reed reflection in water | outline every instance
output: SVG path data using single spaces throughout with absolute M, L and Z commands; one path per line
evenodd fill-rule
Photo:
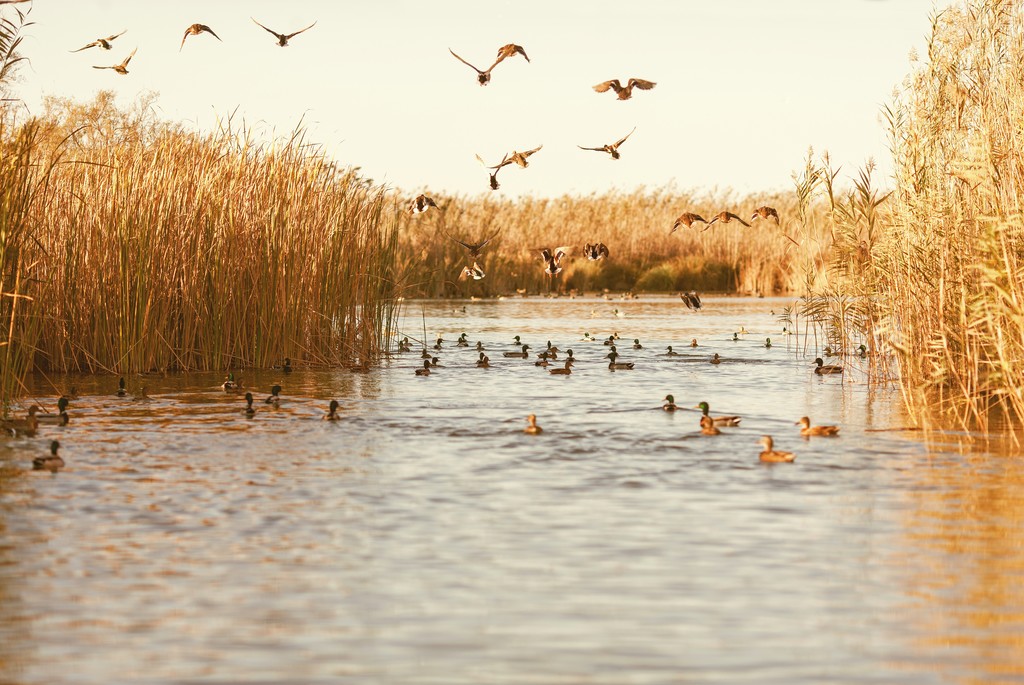
M 221 374 L 134 378 L 129 385 L 146 383 L 152 403 L 115 398 L 116 377 L 60 379 L 79 388 L 69 427 L 46 427 L 37 438 L 0 442 L 0 636 L 0 681 L 17 683 L 170 683 L 208 681 L 436 683 L 855 683 L 1002 682 L 1020 673 L 1019 644 L 1012 634 L 1022 609 L 1012 581 L 1021 564 L 1014 541 L 1016 468 L 996 454 L 952 449 L 931 453 L 919 434 L 865 432 L 906 424 L 895 392 L 867 385 L 854 359 L 843 378 L 821 378 L 774 316 L 788 301 L 705 298 L 705 310 L 689 313 L 676 298 L 609 303 L 593 299 L 407 303 L 403 335 L 446 339 L 435 374 L 416 378 L 419 347 L 368 373 L 307 370 L 236 373 L 256 394 L 257 416 L 245 419 L 241 396 L 224 394 Z M 605 345 L 580 341 L 585 331 L 600 339 L 614 330 L 645 347 L 618 346 L 634 371 L 608 372 Z M 714 437 L 700 435 L 694 405 L 705 399 L 716 413 L 742 414 L 742 424 Z M 580 359 L 570 376 L 552 376 L 532 362 L 548 340 Z M 53 435 L 61 439 L 68 468 L 55 475 L 28 471 L 31 459 Z M 794 464 L 760 465 L 757 438 L 766 433 L 799 456 Z M 802 440 L 792 422 L 804 415 L 843 427 L 839 438 Z M 530 361 L 503 358 L 516 334 L 533 347 Z M 342 422 L 320 421 L 331 397 L 342 403 Z M 284 386 L 279 410 L 261 404 L 274 382 Z M 476 339 L 486 346 L 494 368 L 476 369 Z M 526 414 L 536 413 L 544 434 L 524 435 Z M 659 410 L 669 392 L 683 409 L 673 414 Z M 51 405 L 57 393 L 38 378 L 37 391 Z M 455 349 L 453 340 L 465 330 L 472 345 Z M 669 343 L 682 355 L 663 355 Z

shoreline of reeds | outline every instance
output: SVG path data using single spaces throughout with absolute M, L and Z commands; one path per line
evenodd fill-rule
M 117 109 L 109 92 L 88 104 L 51 100 L 44 116 L 19 123 L 0 118 L 3 167 L 0 171 L 0 263 L 3 269 L 3 400 L 17 396 L 24 375 L 31 371 L 129 373 L 156 370 L 199 370 L 268 367 L 287 357 L 314 365 L 367 367 L 385 353 L 397 312 L 399 288 L 393 273 L 400 210 L 388 192 L 329 160 L 318 147 L 306 143 L 301 128 L 285 139 L 258 143 L 244 127 L 233 128 L 229 120 L 218 133 L 200 134 L 154 120 L 145 102 L 128 111 Z

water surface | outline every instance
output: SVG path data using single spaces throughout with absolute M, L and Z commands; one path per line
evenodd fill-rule
M 929 446 L 916 431 L 870 432 L 908 425 L 894 390 L 870 384 L 855 358 L 842 378 L 813 375 L 814 343 L 780 335 L 783 299 L 710 299 L 698 313 L 669 298 L 616 301 L 529 298 L 501 301 L 407 303 L 401 331 L 415 339 L 445 337 L 438 370 L 417 378 L 418 350 L 367 373 L 298 369 L 239 373 L 260 401 L 280 381 L 285 401 L 246 420 L 241 397 L 221 392 L 222 374 L 132 377 L 130 389 L 146 384 L 152 403 L 115 398 L 115 377 L 37 378 L 35 389 L 48 407 L 70 383 L 79 389 L 69 427 L 45 427 L 36 438 L 0 441 L 0 682 L 20 684 L 246 682 L 338 683 L 872 683 L 1021 682 L 1024 678 L 1022 471 L 1018 460 L 950 432 Z M 517 333 L 538 352 L 550 341 L 580 359 L 571 377 L 552 376 L 529 361 L 503 358 Z M 698 434 L 695 404 L 705 399 L 715 413 L 741 414 L 743 423 L 715 438 Z M 601 339 L 614 331 L 633 371 L 608 372 L 604 345 L 581 341 L 585 331 Z M 68 466 L 56 476 L 28 470 L 52 438 L 60 439 Z M 802 440 L 793 424 L 801 415 L 843 427 L 839 439 Z M 761 465 L 756 458 L 762 433 L 799 455 L 794 464 Z M 485 344 L 494 369 L 475 369 L 476 351 L 453 346 L 462 331 Z M 343 403 L 344 422 L 319 420 L 332 397 Z M 687 410 L 671 414 L 658 409 L 668 392 Z M 543 435 L 522 433 L 528 413 L 536 413 Z M 663 356 L 670 343 L 682 356 Z

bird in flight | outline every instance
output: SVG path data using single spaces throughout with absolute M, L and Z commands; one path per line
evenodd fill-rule
M 412 214 L 419 214 L 425 212 L 432 207 L 437 209 L 437 205 L 433 199 L 424 194 L 420 194 L 410 203 L 409 212 Z
M 276 37 L 278 41 L 278 45 L 282 47 L 288 46 L 290 39 L 310 29 L 316 25 L 316 22 L 300 30 L 290 34 L 285 34 L 279 33 L 263 25 L 251 17 L 252 21 L 262 28 Z
M 610 256 L 609 251 L 605 244 L 600 242 L 595 244 L 585 243 L 584 252 L 588 260 L 596 261 Z
M 136 48 L 119 64 L 111 66 L 94 66 L 95 69 L 113 69 L 117 74 L 126 75 L 129 73 L 127 69 L 128 64 L 138 49 Z
M 196 22 L 187 28 L 184 34 L 179 51 L 183 48 L 185 41 L 189 35 L 198 35 L 204 32 L 208 32 L 220 41 L 222 40 L 210 27 Z
M 618 79 L 610 80 L 593 86 L 594 90 L 600 93 L 606 92 L 610 89 L 614 90 L 619 100 L 627 100 L 631 98 L 634 86 L 642 90 L 649 90 L 655 87 L 656 83 L 642 79 L 630 78 L 624 88 Z
M 699 296 L 694 290 L 687 293 L 680 293 L 680 297 L 689 309 L 698 310 L 702 308 L 702 304 Z
M 721 221 L 723 223 L 728 223 L 733 220 L 737 220 L 744 226 L 748 227 L 751 225 L 737 215 L 727 211 L 722 211 L 708 222 L 708 228 L 717 221 Z
M 562 258 L 566 256 L 571 248 L 566 246 L 558 247 L 553 251 L 547 248 L 540 249 L 541 256 L 545 263 L 544 268 L 545 273 L 551 276 L 557 275 L 562 270 L 561 263 Z
M 479 257 L 481 251 L 500 231 L 500 229 L 486 239 L 478 243 L 473 244 L 462 241 L 449 235 L 452 240 L 458 243 L 468 250 L 470 258 L 475 259 Z
M 105 38 L 99 38 L 77 50 L 71 51 L 69 52 L 78 52 L 93 47 L 97 46 L 107 50 L 112 49 L 111 41 L 124 34 L 126 30 L 116 34 L 114 34 Z
M 751 222 L 759 218 L 764 219 L 773 218 L 778 225 L 780 221 L 778 213 L 775 208 L 766 205 L 756 208 L 751 218 Z
M 493 167 L 489 167 L 477 153 L 476 158 L 486 169 L 494 169 L 494 171 L 489 173 L 489 178 L 490 188 L 493 190 L 497 190 L 500 186 L 497 180 L 497 174 L 504 165 L 508 157 L 507 153 L 499 164 Z
M 527 160 L 530 156 L 542 149 L 543 145 L 536 148 L 521 153 L 517 151 L 513 150 L 513 152 L 505 156 L 502 161 L 496 166 L 487 168 L 495 169 L 499 169 L 504 166 L 510 164 L 515 163 L 524 168 L 526 168 L 529 164 Z
M 477 72 L 479 85 L 484 86 L 488 84 L 491 78 L 491 71 L 500 61 L 500 59 L 494 63 L 486 70 L 481 70 L 461 57 L 449 48 L 450 53 L 461 62 L 472 68 Z
M 687 228 L 691 228 L 693 223 L 700 222 L 707 224 L 709 223 L 701 215 L 688 212 L 685 212 L 679 216 L 673 225 L 670 234 L 675 232 L 681 225 L 685 225 Z
M 472 267 L 468 266 L 464 267 L 460 276 L 460 280 L 464 280 L 467 278 L 471 277 L 475 280 L 480 280 L 484 278 L 485 274 L 481 267 L 474 261 Z
M 613 144 L 609 144 L 599 147 L 589 147 L 577 146 L 581 149 L 595 151 L 607 152 L 611 155 L 611 159 L 615 160 L 619 159 L 621 155 L 618 151 L 618 147 L 622 144 L 635 132 L 636 128 L 635 128 L 628 134 Z
M 530 60 L 522 46 L 510 43 L 499 48 L 496 60 L 495 65 L 509 57 L 514 57 L 517 53 L 520 54 L 530 63 Z

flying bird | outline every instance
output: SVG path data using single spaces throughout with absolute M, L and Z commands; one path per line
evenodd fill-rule
M 530 63 L 530 60 L 522 46 L 510 43 L 499 48 L 496 60 L 495 65 L 509 57 L 514 57 L 517 53 L 520 54 Z M 491 66 L 492 70 L 494 65 Z
M 100 47 L 106 50 L 112 49 L 111 41 L 124 34 L 126 30 L 116 34 L 114 34 L 105 38 L 99 38 L 77 50 L 71 51 L 69 52 L 77 52 L 96 46 Z
M 487 167 L 494 169 L 499 169 L 504 166 L 515 163 L 524 168 L 528 167 L 528 163 L 527 158 L 542 149 L 543 145 L 536 148 L 521 153 L 517 151 L 513 150 L 513 152 L 505 156 L 502 162 L 498 165 L 494 167 Z
M 473 69 L 477 72 L 479 85 L 486 86 L 489 82 L 491 78 L 491 70 L 504 58 L 499 56 L 499 59 L 484 71 L 476 67 L 461 57 L 449 48 L 449 52 L 457 59 Z
M 729 223 L 733 220 L 739 221 L 743 226 L 748 227 L 751 225 L 737 215 L 727 211 L 722 211 L 708 222 L 708 228 L 717 221 L 721 221 L 723 223 Z
M 432 207 L 437 208 L 437 205 L 433 199 L 424 194 L 420 194 L 412 201 L 409 207 L 409 212 L 414 215 L 425 212 Z
M 312 28 L 317 22 L 314 23 L 300 30 L 290 34 L 281 34 L 263 25 L 251 17 L 252 21 L 262 28 L 276 37 L 278 41 L 278 45 L 282 47 L 288 46 L 290 39 Z
M 775 208 L 765 205 L 766 206 L 761 206 L 755 209 L 754 213 L 751 218 L 751 222 L 759 218 L 763 219 L 774 218 L 777 225 L 781 222 L 777 211 Z
M 566 256 L 571 248 L 566 246 L 554 248 L 554 251 L 544 248 L 540 250 L 541 256 L 545 263 L 544 268 L 545 273 L 551 276 L 556 275 L 562 271 L 561 262 L 562 258 Z
M 600 93 L 606 92 L 610 89 L 614 90 L 619 100 L 627 100 L 631 98 L 632 94 L 632 89 L 636 87 L 642 90 L 651 90 L 657 83 L 641 79 L 630 78 L 626 86 L 624 88 L 618 79 L 610 80 L 593 86 L 594 90 Z
M 588 260 L 596 261 L 609 256 L 609 251 L 605 244 L 600 242 L 593 244 L 587 243 L 584 248 L 584 252 Z
M 204 32 L 208 32 L 220 41 L 223 42 L 209 26 L 199 23 L 195 23 L 188 27 L 184 33 L 179 51 L 180 52 L 186 40 L 189 35 L 198 35 Z
M 500 232 L 500 228 L 499 231 L 495 231 L 491 236 L 479 243 L 473 244 L 462 241 L 449 235 L 450 238 L 461 245 L 468 250 L 470 258 L 474 260 L 480 256 L 480 252 L 484 246 L 485 246 Z
M 126 75 L 129 73 L 127 69 L 128 64 L 136 52 L 137 48 L 119 64 L 111 66 L 92 66 L 96 69 L 113 69 L 117 74 Z
M 467 278 L 471 277 L 475 280 L 480 280 L 484 278 L 485 274 L 481 267 L 474 261 L 472 267 L 468 266 L 464 267 L 460 276 L 460 280 L 464 280 Z
M 679 216 L 673 225 L 670 234 L 675 232 L 681 225 L 691 228 L 693 223 L 698 222 L 709 224 L 703 217 L 698 214 L 687 212 L 685 212 Z
M 493 190 L 497 190 L 500 186 L 497 180 L 497 173 L 505 164 L 508 158 L 507 153 L 503 158 L 501 162 L 496 166 L 490 168 L 477 153 L 476 158 L 486 169 L 494 169 L 494 171 L 489 173 L 489 178 L 490 188 Z
M 702 304 L 699 296 L 695 291 L 691 291 L 688 293 L 681 293 L 680 297 L 689 309 L 698 310 L 702 308 Z
M 634 129 L 628 134 L 613 144 L 607 144 L 600 147 L 589 147 L 577 146 L 581 149 L 595 151 L 607 152 L 611 155 L 611 159 L 615 160 L 619 159 L 621 155 L 618 151 L 618 147 L 625 142 L 636 129 L 634 126 Z

